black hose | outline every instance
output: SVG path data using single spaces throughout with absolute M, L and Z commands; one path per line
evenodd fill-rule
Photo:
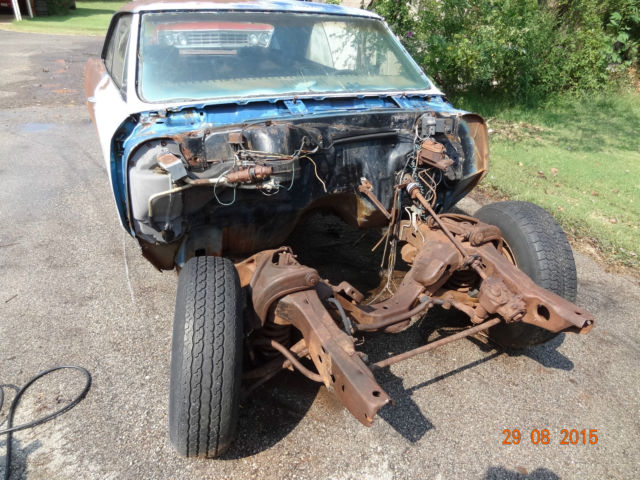
M 44 423 L 66 412 L 75 406 L 84 399 L 91 386 L 92 378 L 88 370 L 82 367 L 70 365 L 68 366 L 58 366 L 42 371 L 28 381 L 25 385 L 20 388 L 10 384 L 0 385 L 0 410 L 4 402 L 4 387 L 8 387 L 17 391 L 8 411 L 7 418 L 0 425 L 7 421 L 7 428 L 0 431 L 0 435 L 7 435 L 4 479 L 9 480 L 10 473 L 12 446 L 12 436 L 14 432 L 31 428 Z M 74 398 L 71 402 L 60 409 L 39 419 L 13 427 L 13 419 L 18 405 L 23 395 L 31 385 L 41 378 L 53 372 L 65 369 L 77 370 L 85 374 L 86 380 L 85 385 L 81 393 Z
M 327 299 L 327 301 L 335 306 L 338 310 L 340 314 L 345 330 L 348 335 L 352 335 L 354 332 L 352 324 L 347 315 L 343 307 L 338 300 L 332 297 Z
M 333 140 L 329 147 L 324 147 L 327 149 L 339 144 L 352 143 L 372 140 L 388 138 L 397 138 L 398 132 L 394 130 L 392 131 L 384 131 L 343 137 L 337 138 Z

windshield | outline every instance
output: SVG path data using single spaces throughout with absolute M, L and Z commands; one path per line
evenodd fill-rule
M 149 102 L 161 102 L 292 94 L 426 90 L 432 87 L 430 82 L 416 66 L 381 21 L 354 17 L 283 13 L 227 12 L 184 12 L 143 13 L 141 19 L 138 72 L 138 87 L 141 98 Z

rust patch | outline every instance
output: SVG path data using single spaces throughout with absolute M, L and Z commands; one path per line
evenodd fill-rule
M 226 177 L 228 183 L 254 183 L 260 180 L 267 178 L 273 173 L 273 166 L 267 166 L 257 165 L 252 167 L 237 170 L 229 173 Z
M 273 251 L 272 255 L 263 255 L 250 282 L 252 293 L 253 305 L 256 313 L 263 323 L 266 321 L 269 309 L 276 300 L 290 293 L 315 287 L 320 279 L 316 270 L 299 264 L 289 248 L 283 248 Z
M 425 139 L 421 145 L 421 148 L 417 155 L 417 163 L 420 165 L 424 165 L 437 168 L 442 171 L 444 171 L 454 164 L 453 160 L 446 155 L 446 148 L 443 144 L 430 139 Z
M 284 356 L 286 360 L 272 361 L 269 368 L 270 376 L 276 368 L 294 367 L 311 379 L 321 379 L 326 386 L 361 423 L 370 425 L 378 409 L 391 400 L 376 382 L 369 369 L 383 368 L 451 342 L 489 329 L 501 323 L 525 322 L 555 332 L 587 332 L 593 327 L 594 318 L 588 312 L 537 285 L 502 255 L 502 239 L 500 229 L 463 215 L 437 215 L 415 187 L 415 182 L 409 176 L 401 186 L 431 214 L 429 220 L 403 220 L 396 224 L 394 213 L 389 227 L 404 245 L 400 253 L 411 266 L 394 294 L 388 299 L 372 304 L 363 304 L 363 295 L 345 281 L 335 286 L 319 279 L 317 272 L 298 263 L 290 248 L 262 252 L 236 265 L 243 285 L 250 285 L 254 309 L 262 325 L 276 331 L 292 324 L 302 334 L 308 358 L 312 360 L 318 372 L 310 372 L 298 364 L 296 355 L 274 339 L 264 338 L 256 344 L 271 346 Z M 450 336 L 380 361 L 367 368 L 356 348 L 352 332 L 382 330 L 393 333 L 406 328 L 411 318 L 425 313 L 434 305 L 457 309 L 469 316 L 470 328 Z M 363 182 L 363 190 L 367 191 L 367 183 Z

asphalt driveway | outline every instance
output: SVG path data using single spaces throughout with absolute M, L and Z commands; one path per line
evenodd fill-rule
M 470 338 L 394 366 L 376 377 L 396 403 L 383 409 L 371 428 L 364 428 L 324 390 L 296 373 L 285 373 L 264 386 L 242 405 L 238 440 L 224 458 L 215 460 L 186 460 L 174 454 L 167 437 L 168 382 L 171 328 L 176 277 L 172 272 L 159 273 L 140 256 L 135 243 L 119 226 L 96 136 L 83 103 L 82 68 L 87 56 L 98 54 L 102 41 L 92 38 L 0 32 L 0 204 L 0 383 L 22 384 L 39 371 L 57 364 L 80 364 L 92 371 L 94 382 L 88 397 L 77 407 L 56 420 L 14 436 L 14 478 L 53 479 L 299 478 L 304 479 L 640 479 L 640 345 L 640 286 L 634 278 L 609 274 L 590 258 L 577 254 L 579 285 L 578 304 L 596 314 L 597 327 L 587 336 L 565 335 L 520 356 L 504 353 Z M 66 372 L 45 380 L 26 399 L 15 421 L 21 423 L 58 407 L 81 388 L 82 379 Z M 378 338 L 368 339 L 367 350 L 374 356 L 413 347 L 446 330 L 443 313 L 384 343 Z M 562 429 L 597 429 L 598 444 L 561 445 Z M 503 445 L 504 429 L 519 429 L 523 438 L 518 445 Z M 533 429 L 549 429 L 549 445 L 531 443 Z M 331 256 L 326 248 L 326 262 L 349 262 Z M 0 438 L 0 465 L 3 461 L 5 438 Z

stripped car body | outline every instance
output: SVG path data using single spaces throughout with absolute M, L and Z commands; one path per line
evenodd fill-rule
M 553 332 L 590 330 L 593 316 L 561 297 L 538 286 L 508 258 L 500 229 L 470 217 L 446 213 L 486 175 L 489 158 L 487 127 L 480 116 L 455 109 L 417 66 L 378 16 L 366 11 L 302 2 L 138 2 L 125 5 L 112 21 L 101 59 L 90 61 L 85 72 L 88 105 L 98 131 L 122 226 L 139 242 L 143 255 L 160 270 L 180 269 L 192 258 L 211 256 L 233 258 L 241 285 L 250 299 L 243 326 L 248 348 L 268 353 L 250 356 L 254 364 L 242 376 L 249 392 L 284 368 L 296 368 L 313 380 L 323 382 L 361 423 L 370 425 L 378 409 L 390 400 L 371 372 L 445 343 L 448 339 L 369 365 L 355 347 L 355 334 L 368 331 L 399 332 L 435 305 L 464 311 L 472 327 L 450 338 L 455 339 L 508 324 L 525 323 Z M 346 281 L 333 286 L 312 268 L 299 264 L 291 250 L 281 245 L 302 218 L 314 211 L 330 211 L 354 227 L 384 229 L 387 286 L 396 265 L 396 253 L 411 268 L 385 299 L 364 303 L 364 295 Z M 299 359 L 311 359 L 318 373 L 308 370 Z

